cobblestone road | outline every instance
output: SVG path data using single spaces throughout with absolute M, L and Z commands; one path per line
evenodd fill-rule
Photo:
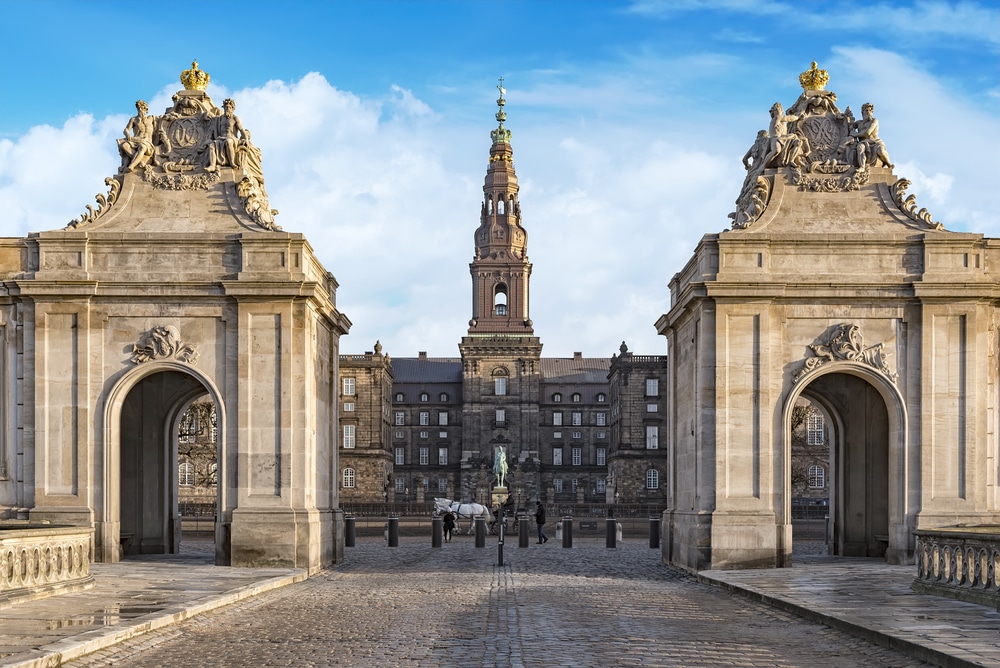
M 632 540 L 611 551 L 598 541 L 578 541 L 573 549 L 564 549 L 554 541 L 524 549 L 507 542 L 504 567 L 496 566 L 496 542 L 476 550 L 471 537 L 456 537 L 455 541 L 433 550 L 425 540 L 402 540 L 399 548 L 388 549 L 380 540 L 368 539 L 348 551 L 343 565 L 299 583 L 105 650 L 68 665 L 77 666 L 469 666 L 921 666 L 925 664 L 845 634 L 701 584 L 682 571 L 659 565 L 659 552 Z

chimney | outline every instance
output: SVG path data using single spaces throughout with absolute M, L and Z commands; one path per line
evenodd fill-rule
M 426 360 L 427 358 L 427 352 L 425 351 L 422 351 L 418 352 L 418 359 L 422 360 Z
M 573 357 L 574 360 L 582 360 L 582 352 L 574 352 Z

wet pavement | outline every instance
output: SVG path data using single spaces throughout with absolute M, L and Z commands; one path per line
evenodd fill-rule
M 965 665 L 1000 666 L 1000 614 L 990 608 L 910 592 L 914 567 L 895 567 L 873 560 L 799 556 L 795 568 L 767 571 L 706 571 L 696 576 L 659 564 L 659 553 L 638 540 L 627 540 L 615 549 L 606 549 L 603 539 L 575 538 L 572 550 L 553 541 L 525 549 L 508 540 L 503 567 L 498 565 L 495 538 L 475 549 L 473 537 L 461 536 L 440 548 L 431 548 L 429 539 L 403 538 L 398 548 L 387 548 L 379 538 L 364 538 L 346 552 L 344 563 L 305 580 L 303 572 L 291 569 L 232 569 L 208 565 L 209 554 L 94 565 L 94 588 L 0 610 L 0 666 L 28 666 L 271 665 L 320 666 L 874 666 Z

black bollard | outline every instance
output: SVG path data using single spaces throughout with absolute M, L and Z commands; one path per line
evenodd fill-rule
M 498 551 L 497 556 L 497 566 L 501 567 L 504 566 L 504 555 L 505 523 L 505 518 L 501 518 L 498 524 L 498 540 L 497 547 Z
M 486 520 L 485 516 L 477 516 L 475 519 L 475 548 L 484 548 L 486 541 Z
M 432 517 L 432 548 L 438 548 L 442 547 L 443 533 L 443 518 L 439 517 Z
M 617 544 L 617 520 L 613 517 L 608 517 L 606 520 L 606 548 L 616 548 Z
M 345 516 L 345 547 L 355 547 L 356 539 L 356 518 L 353 516 Z
M 658 517 L 651 517 L 649 521 L 649 547 L 657 550 L 660 546 L 660 537 L 661 519 Z
M 389 517 L 388 520 L 388 540 L 387 538 L 388 547 L 398 547 L 399 539 L 399 521 L 398 517 Z
M 529 547 L 530 541 L 530 522 L 527 515 L 521 515 L 518 519 L 518 541 L 520 549 Z
M 570 516 L 564 516 L 562 522 L 562 528 L 563 548 L 572 548 L 572 528 L 573 518 Z

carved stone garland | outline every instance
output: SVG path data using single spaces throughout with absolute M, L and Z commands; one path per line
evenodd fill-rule
M 793 382 L 798 382 L 809 372 L 828 362 L 849 361 L 861 363 L 873 368 L 895 384 L 898 375 L 889 368 L 883 342 L 873 346 L 865 347 L 859 326 L 851 324 L 840 324 L 828 333 L 828 338 L 824 343 L 808 345 L 814 356 L 806 359 L 802 368 L 795 376 Z
M 193 365 L 197 364 L 199 354 L 192 345 L 182 344 L 177 328 L 171 325 L 164 326 L 160 325 L 154 328 L 141 336 L 137 344 L 133 344 L 131 361 L 136 364 L 158 359 L 175 359 Z

